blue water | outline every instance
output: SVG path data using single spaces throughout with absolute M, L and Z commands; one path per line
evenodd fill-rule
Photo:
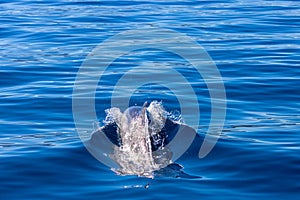
M 300 5 L 298 1 L 269 1 L 265 0 L 207 1 L 90 1 L 65 0 L 29 1 L 25 0 L 9 1 L 0 2 L 0 134 L 0 199 L 156 199 L 242 199 L 283 199 L 300 197 L 300 92 Z M 101 42 L 122 31 L 149 27 L 161 27 L 175 30 L 192 38 L 204 47 L 216 64 L 223 78 L 227 97 L 227 114 L 222 134 L 212 152 L 202 160 L 197 157 L 198 145 L 191 146 L 191 151 L 176 161 L 190 177 L 177 177 L 167 174 L 162 174 L 151 179 L 134 176 L 120 176 L 94 158 L 84 147 L 75 128 L 72 112 L 72 93 L 76 74 L 87 55 Z M 210 110 L 209 95 L 203 81 L 189 72 L 183 60 L 174 55 L 152 50 L 151 55 L 142 51 L 132 57 L 119 59 L 115 65 L 121 69 L 133 63 L 139 65 L 148 61 L 163 61 L 172 65 L 177 65 L 183 74 L 189 74 L 189 81 L 198 86 L 197 93 L 201 109 L 200 127 L 196 130 L 199 135 L 204 135 L 209 122 Z M 164 88 L 157 86 L 150 87 L 144 86 L 132 99 L 131 104 L 141 104 L 145 101 L 161 100 L 168 111 L 179 111 L 178 102 L 173 93 Z M 96 96 L 96 108 L 100 123 L 104 118 L 111 93 L 98 89 Z M 121 71 L 109 75 L 104 81 L 113 85 L 120 77 Z

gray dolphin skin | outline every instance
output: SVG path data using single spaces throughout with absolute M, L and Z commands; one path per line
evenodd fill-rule
M 99 129 L 92 133 L 90 140 L 86 141 L 85 145 L 92 155 L 105 164 L 115 169 L 121 168 L 122 169 L 116 172 L 123 175 L 129 174 L 133 174 L 141 176 L 146 176 L 150 177 L 151 172 L 159 170 L 169 165 L 174 166 L 172 159 L 176 153 L 178 147 L 167 147 L 178 133 L 184 134 L 185 138 L 193 139 L 196 134 L 195 130 L 188 126 L 174 121 L 170 119 L 166 116 L 166 112 L 158 102 L 152 102 L 149 106 L 146 101 L 143 106 L 133 106 L 126 109 L 123 114 L 118 108 L 112 108 L 107 110 L 107 117 L 109 119 L 105 126 L 99 128 Z M 177 143 L 180 152 L 181 145 Z

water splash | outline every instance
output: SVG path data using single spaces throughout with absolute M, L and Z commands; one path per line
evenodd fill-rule
M 147 108 L 145 103 L 143 107 L 134 106 L 129 108 L 124 112 L 122 113 L 119 108 L 111 108 L 106 110 L 107 116 L 104 122 L 107 124 L 112 123 L 116 123 L 118 127 L 118 132 L 121 139 L 121 146 L 114 146 L 114 152 L 110 157 L 117 162 L 120 168 L 112 170 L 121 175 L 135 175 L 153 178 L 153 172 L 169 165 L 171 162 L 172 153 L 167 148 L 162 145 L 157 148 L 156 151 L 152 151 L 151 140 L 152 137 L 154 144 L 163 144 L 162 140 L 166 139 L 158 134 L 165 124 L 165 122 L 169 114 L 162 106 L 161 102 L 153 101 Z

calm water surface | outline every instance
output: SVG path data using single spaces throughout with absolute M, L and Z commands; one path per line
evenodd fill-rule
M 0 199 L 77 199 L 90 198 L 113 199 L 180 199 L 189 197 L 191 199 L 240 199 L 265 198 L 282 199 L 300 197 L 300 97 L 299 93 L 300 79 L 300 6 L 298 1 L 247 1 L 243 0 L 229 1 L 87 1 L 67 0 L 29 1 L 0 1 L 0 160 Z M 176 162 L 184 167 L 184 172 L 192 176 L 178 178 L 165 172 L 152 179 L 130 176 L 119 176 L 91 156 L 84 147 L 76 132 L 72 114 L 72 91 L 77 72 L 86 56 L 101 42 L 119 32 L 132 29 L 149 27 L 160 27 L 172 29 L 187 35 L 196 41 L 205 48 L 217 65 L 223 78 L 227 97 L 227 113 L 224 130 L 217 144 L 211 153 L 202 160 L 197 157 L 198 146 L 194 143 L 189 152 Z M 192 84 L 197 86 L 196 93 L 200 103 L 201 113 L 200 126 L 197 131 L 199 135 L 204 135 L 209 123 L 210 111 L 209 94 L 203 80 L 189 71 L 185 61 L 174 55 L 157 51 L 145 52 L 141 51 L 116 61 L 114 71 L 102 79 L 107 86 L 108 91 L 96 90 L 96 108 L 100 123 L 105 118 L 104 110 L 109 107 L 110 90 L 129 64 L 142 65 L 150 61 L 159 62 L 172 66 L 176 65 Z M 178 111 L 178 102 L 172 93 L 165 88 L 153 86 L 145 86 L 132 97 L 132 104 L 141 104 L 145 101 L 161 100 L 168 111 Z

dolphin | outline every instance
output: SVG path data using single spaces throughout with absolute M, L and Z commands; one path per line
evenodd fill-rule
M 164 125 L 161 130 L 157 132 L 157 133 L 150 136 L 151 144 L 151 151 L 155 151 L 162 147 L 166 146 L 173 139 L 177 132 L 179 128 L 179 126 L 185 126 L 173 121 L 168 118 L 166 118 L 164 124 Z M 145 122 L 145 117 L 146 117 L 148 121 L 148 125 L 151 124 L 152 120 L 151 114 L 147 111 L 146 110 L 146 104 L 147 106 L 146 102 L 143 106 L 144 107 L 137 106 L 133 106 L 126 109 L 124 113 L 128 119 L 128 123 L 131 123 L 130 122 L 138 117 L 142 117 L 142 121 Z M 122 144 L 122 139 L 119 130 L 120 128 L 116 122 L 112 122 L 112 123 L 107 124 L 98 131 L 102 131 L 109 139 L 113 144 L 119 146 L 119 148 Z M 98 133 L 94 132 L 92 137 L 96 134 Z
M 173 163 L 172 158 L 176 157 L 176 151 L 181 149 L 180 144 L 175 142 L 176 146 L 170 145 L 172 141 L 178 134 L 182 134 L 185 141 L 193 140 L 197 132 L 192 128 L 184 124 L 175 121 L 169 118 L 166 111 L 163 108 L 159 102 L 154 101 L 149 104 L 146 101 L 143 106 L 132 106 L 126 109 L 123 114 L 118 108 L 113 108 L 106 110 L 107 116 L 106 125 L 97 129 L 96 131 L 92 133 L 91 138 L 85 144 L 89 151 L 99 160 L 113 169 L 120 169 L 118 170 L 113 170 L 122 175 L 131 174 L 142 176 L 152 177 L 154 171 L 157 171 Z

